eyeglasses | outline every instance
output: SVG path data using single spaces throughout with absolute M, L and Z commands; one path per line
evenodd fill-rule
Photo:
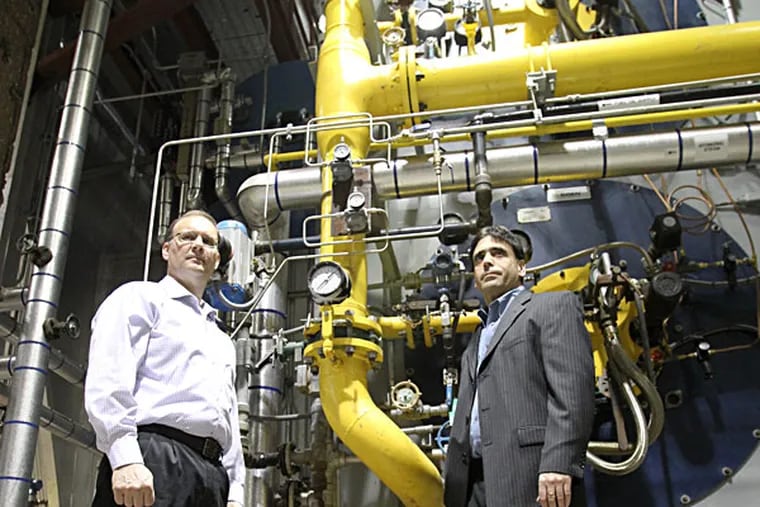
M 200 235 L 203 247 L 209 249 L 215 249 L 218 247 L 218 243 L 216 239 L 204 233 L 192 230 L 182 231 L 175 234 L 172 239 L 176 240 L 177 245 L 184 245 L 195 242 Z

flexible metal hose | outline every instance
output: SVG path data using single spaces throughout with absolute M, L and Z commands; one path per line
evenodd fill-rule
M 643 372 L 636 366 L 623 349 L 618 340 L 608 340 L 607 349 L 609 360 L 619 369 L 623 376 L 633 381 L 641 390 L 650 408 L 650 415 L 648 431 L 650 444 L 655 442 L 661 433 L 664 425 L 665 411 L 663 403 L 655 386 Z
M 617 443 L 597 442 L 591 442 L 586 454 L 588 461 L 598 470 L 605 473 L 618 476 L 630 473 L 640 467 L 646 456 L 646 451 L 649 444 L 649 440 L 647 436 L 646 419 L 645 415 L 636 397 L 628 380 L 622 380 L 621 385 L 625 399 L 633 414 L 636 429 L 637 441 L 636 445 L 628 458 L 620 462 L 610 462 L 599 457 L 593 452 L 599 452 L 608 449 L 612 446 L 617 447 Z

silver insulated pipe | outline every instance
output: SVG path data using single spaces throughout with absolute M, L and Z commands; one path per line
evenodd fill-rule
M 253 364 L 250 389 L 250 412 L 253 424 L 250 425 L 250 449 L 253 454 L 272 453 L 277 452 L 279 439 L 279 424 L 274 421 L 257 421 L 256 416 L 270 417 L 280 415 L 284 390 L 284 367 L 276 353 L 276 331 L 285 327 L 286 319 L 288 273 L 286 266 L 271 284 L 263 296 L 252 317 L 251 339 L 253 344 Z M 272 485 L 274 481 L 274 469 L 268 468 L 249 470 L 246 483 L 247 504 L 263 507 L 274 506 Z M 284 238 L 289 222 L 286 218 L 269 229 L 274 239 Z M 257 291 L 267 283 L 269 274 L 262 272 L 259 276 Z M 263 260 L 273 266 L 271 257 L 268 253 Z M 279 255 L 274 261 L 278 264 L 284 261 Z
M 43 323 L 54 315 L 59 301 L 75 204 L 86 146 L 91 112 L 111 7 L 111 0 L 88 0 L 85 5 L 76 50 L 68 83 L 38 235 L 38 246 L 49 249 L 52 255 L 50 262 L 40 267 L 35 267 L 31 277 L 29 296 L 19 343 L 15 352 L 14 376 L 0 444 L 0 498 L 4 507 L 22 507 L 27 505 L 39 425 L 41 405 L 46 382 L 49 354 L 49 344 L 43 332 Z
M 96 448 L 96 438 L 94 433 L 86 427 L 76 422 L 69 417 L 57 411 L 45 406 L 40 406 L 40 427 L 47 430 L 53 435 L 96 453 L 100 453 Z M 8 401 L 8 395 L 9 387 L 5 385 L 0 385 L 0 407 L 6 406 Z
M 492 149 L 488 150 L 488 171 L 494 188 L 586 179 L 594 179 L 712 167 L 721 167 L 760 162 L 760 122 L 711 128 L 703 128 L 611 137 L 607 139 L 556 141 Z M 238 192 L 239 206 L 251 226 L 262 226 L 265 213 L 270 222 L 285 210 L 319 207 L 321 195 L 320 168 L 304 168 L 253 175 L 243 183 Z M 372 178 L 378 197 L 383 200 L 436 194 L 437 190 L 433 169 L 428 155 L 374 164 L 372 168 Z M 442 181 L 442 192 L 475 191 L 475 167 L 473 153 L 466 151 L 446 154 L 446 162 L 449 166 Z M 265 206 L 265 190 L 268 185 L 268 199 Z

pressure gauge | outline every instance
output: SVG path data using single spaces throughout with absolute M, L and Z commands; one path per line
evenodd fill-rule
M 320 305 L 341 303 L 350 295 L 351 285 L 350 278 L 344 269 L 338 264 L 332 261 L 325 261 L 316 264 L 312 267 L 307 276 L 308 287 L 313 300 Z

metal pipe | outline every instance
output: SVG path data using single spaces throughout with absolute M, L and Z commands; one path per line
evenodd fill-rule
M 250 369 L 250 385 L 245 397 L 250 399 L 250 417 L 265 416 L 275 416 L 280 414 L 284 390 L 284 366 L 275 353 L 276 346 L 275 337 L 276 331 L 286 326 L 287 291 L 287 267 L 281 276 L 270 283 L 269 277 L 265 272 L 259 280 L 257 291 L 269 285 L 257 305 L 258 312 L 252 317 L 251 335 L 255 337 L 255 349 L 251 358 Z M 274 471 L 270 469 L 251 470 L 247 487 L 250 504 L 265 507 L 273 506 L 274 498 Z M 276 452 L 279 441 L 279 425 L 258 422 L 250 427 L 250 448 L 253 455 Z M 288 220 L 283 220 L 275 227 L 270 228 L 270 233 L 276 237 L 281 237 L 286 231 Z M 282 263 L 282 257 L 278 254 L 276 259 L 271 259 L 269 253 L 264 261 L 268 264 L 272 262 Z
M 342 108 L 343 112 L 365 110 L 376 116 L 397 112 L 410 112 L 418 110 L 418 103 L 424 103 L 429 111 L 452 106 L 463 106 L 521 100 L 526 96 L 525 75 L 536 69 L 557 70 L 555 95 L 559 96 L 629 88 L 755 72 L 754 58 L 760 41 L 760 22 L 744 22 L 730 26 L 702 27 L 605 38 L 551 45 L 529 46 L 504 54 L 484 53 L 479 55 L 450 59 L 416 59 L 404 65 L 370 66 L 355 58 L 351 60 L 352 67 L 331 70 L 338 75 L 332 78 L 333 90 L 341 90 L 341 101 L 350 104 L 357 102 L 362 105 L 358 109 Z M 492 86 L 493 82 L 502 83 L 497 87 Z
M 144 93 L 96 100 L 94 103 L 98 105 L 120 102 L 151 97 L 163 96 L 168 95 L 195 91 L 212 90 L 216 85 L 214 84 L 209 84 L 207 85 L 190 87 Z
M 43 331 L 43 322 L 54 315 L 58 304 L 67 256 L 68 245 L 84 155 L 88 138 L 89 123 L 112 0 L 88 0 L 85 5 L 77 47 L 68 84 L 38 235 L 40 245 L 48 248 L 52 253 L 52 260 L 44 266 L 35 268 L 32 276 L 21 336 L 16 351 L 16 367 L 0 445 L 0 496 L 7 507 L 23 507 L 27 502 L 39 426 L 41 404 L 47 376 L 49 346 Z
M 50 347 L 47 369 L 56 374 L 66 381 L 74 385 L 82 386 L 86 374 L 84 366 L 73 361 L 66 356 L 63 352 L 56 348 Z M 14 345 L 18 344 L 20 339 L 16 333 L 16 329 L 19 325 L 15 320 L 6 315 L 0 315 L 0 328 L 1 338 Z
M 311 475 L 311 481 L 310 485 L 315 494 L 316 500 L 316 507 L 324 507 L 323 494 L 327 486 L 326 471 L 327 464 L 328 446 L 330 443 L 330 429 L 322 410 L 322 405 L 320 399 L 316 398 L 312 403 L 310 411 L 311 415 L 310 431 L 311 437 L 310 447 L 311 455 L 310 463 Z
M 729 24 L 733 24 L 737 23 L 737 20 L 735 14 L 733 5 L 732 0 L 721 0 L 725 11 L 727 23 Z
M 145 148 L 139 141 L 138 133 L 133 133 L 126 124 L 117 110 L 109 103 L 102 103 L 102 107 L 106 114 L 116 126 L 120 133 L 128 142 L 133 147 L 133 151 L 138 150 L 140 156 L 143 156 L 147 153 Z M 96 90 L 95 97 L 100 100 L 100 92 Z
M 159 194 L 160 194 L 158 206 L 158 225 L 156 237 L 157 243 L 161 244 L 165 239 L 171 219 L 171 215 L 174 190 L 174 184 L 172 175 L 168 172 L 161 176 Z
M 486 137 L 485 132 L 479 131 L 472 134 L 475 175 L 474 180 L 474 188 L 478 214 L 477 219 L 477 227 L 479 228 L 492 225 L 493 220 L 491 212 L 492 192 L 492 179 L 488 172 L 488 165 L 486 153 Z
M 198 209 L 203 206 L 202 195 L 202 178 L 204 167 L 204 153 L 205 147 L 203 142 L 198 142 L 192 145 L 191 150 L 189 185 L 186 198 L 186 207 L 189 209 Z M 193 133 L 194 137 L 201 137 L 205 136 L 208 130 L 208 126 L 210 111 L 210 106 L 212 91 L 212 87 L 207 87 L 200 90 L 198 96 L 196 105 L 195 124 Z
M 28 295 L 28 288 L 10 288 L 0 287 L 0 313 L 19 310 L 23 309 Z
M 96 439 L 95 434 L 86 427 L 76 422 L 67 416 L 57 411 L 45 406 L 40 406 L 40 427 L 49 431 L 56 436 L 98 454 L 100 454 L 96 447 Z M 0 384 L 0 406 L 7 406 L 10 388 L 9 386 Z
M 713 127 L 612 137 L 605 140 L 592 139 L 546 142 L 488 150 L 489 171 L 495 188 L 580 179 L 593 179 L 640 174 L 644 168 L 651 173 L 760 162 L 760 150 L 753 147 L 760 146 L 760 122 L 720 127 Z M 264 188 L 269 185 L 272 196 L 268 202 L 270 218 L 286 210 L 318 207 L 321 196 L 319 168 L 305 168 L 271 173 L 261 173 L 248 178 L 238 190 L 239 204 L 248 223 L 257 226 L 264 216 Z M 373 165 L 372 177 L 379 199 L 391 199 L 434 194 L 438 191 L 432 179 L 433 170 L 427 157 L 414 157 Z M 447 153 L 446 161 L 450 168 L 443 184 L 443 192 L 472 191 L 474 158 L 470 152 Z
M 231 139 L 217 140 L 217 149 L 215 159 L 215 191 L 216 195 L 232 219 L 242 221 L 242 216 L 235 200 L 232 196 L 229 188 L 228 177 L 230 163 Z M 235 95 L 235 84 L 236 76 L 230 69 L 226 69 L 220 77 L 221 87 L 218 129 L 214 132 L 219 135 L 232 132 L 233 106 Z
M 11 378 L 13 374 L 13 370 L 15 365 L 15 356 L 9 356 L 5 357 L 0 357 L 0 380 L 7 380 Z
M 630 456 L 621 462 L 609 462 L 598 457 L 595 453 L 603 449 L 595 446 L 595 442 L 590 442 L 586 455 L 589 462 L 597 469 L 611 475 L 624 475 L 633 471 L 639 467 L 643 462 L 646 456 L 646 451 L 649 445 L 646 428 L 646 420 L 643 411 L 634 394 L 629 381 L 625 380 L 621 384 L 624 396 L 632 412 L 636 429 L 637 437 L 637 442 Z

